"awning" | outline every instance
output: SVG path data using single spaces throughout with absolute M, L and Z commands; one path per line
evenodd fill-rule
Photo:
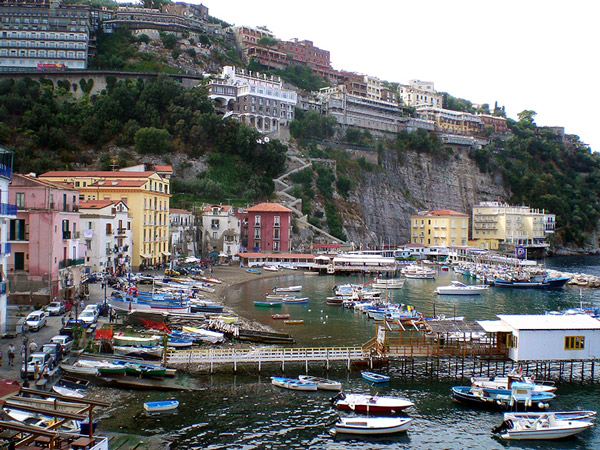
M 140 254 L 140 257 L 143 259 L 151 259 L 153 256 L 150 254 Z
M 162 254 L 162 255 L 166 256 L 170 256 L 172 255 L 171 253 L 167 251 L 163 251 Z

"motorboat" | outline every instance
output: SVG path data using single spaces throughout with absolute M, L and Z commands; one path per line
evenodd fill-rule
M 401 413 L 405 409 L 415 405 L 411 402 L 397 397 L 373 395 L 358 393 L 345 393 L 341 392 L 331 400 L 338 409 L 348 411 L 353 411 L 357 413 L 388 415 L 392 415 Z
M 170 411 L 178 408 L 179 404 L 178 400 L 167 400 L 163 401 L 153 401 L 144 403 L 144 409 L 148 412 L 157 412 Z
M 408 417 L 341 417 L 334 424 L 334 431 L 337 433 L 365 435 L 384 435 L 397 433 L 407 431 L 413 419 Z
M 271 377 L 272 383 L 273 385 L 287 389 L 293 390 L 306 391 L 316 391 L 319 385 L 315 382 L 309 381 L 303 381 L 299 379 L 288 378 L 282 377 Z
M 458 386 L 452 387 L 452 396 L 457 402 L 476 406 L 494 408 L 519 410 L 538 409 L 544 410 L 549 407 L 549 401 L 555 398 L 555 394 L 551 392 L 535 392 L 533 383 L 513 382 L 510 390 L 506 389 L 493 389 L 468 386 Z
M 403 288 L 405 280 L 401 279 L 384 279 L 376 278 L 371 284 L 372 288 L 383 289 L 399 289 Z
M 592 421 L 584 420 L 562 419 L 557 417 L 555 413 L 544 413 L 535 418 L 519 418 L 515 417 L 511 418 L 505 418 L 503 422 L 498 426 L 492 429 L 493 433 L 504 439 L 517 440 L 539 440 L 558 439 L 568 437 L 582 432 L 590 428 L 594 425 Z
M 571 411 L 563 411 L 541 412 L 504 412 L 504 419 L 521 419 L 525 418 L 530 419 L 535 419 L 544 415 L 553 414 L 557 419 L 564 420 L 578 420 L 595 419 L 597 412 L 590 410 L 575 410 Z
M 458 281 L 453 280 L 451 285 L 445 286 L 438 286 L 436 289 L 436 293 L 440 295 L 479 295 L 489 289 L 489 286 L 485 285 L 467 285 Z
M 555 392 L 557 388 L 552 382 L 535 383 L 533 377 L 524 376 L 514 371 L 505 376 L 483 377 L 472 377 L 471 380 L 472 386 L 477 387 L 493 389 L 510 389 L 513 382 L 517 381 L 534 384 L 534 392 Z
M 361 374 L 362 378 L 372 383 L 384 383 L 389 382 L 390 378 L 389 376 L 373 372 L 366 371 L 362 371 Z
M 501 288 L 533 289 L 561 289 L 571 279 L 567 277 L 556 277 L 552 278 L 548 277 L 531 277 L 533 278 L 520 280 L 516 279 L 508 280 L 496 278 L 493 282 L 493 286 Z
M 276 294 L 277 293 L 300 292 L 302 290 L 302 286 L 300 285 L 295 285 L 297 286 L 279 287 L 274 287 L 273 290 Z
M 268 271 L 278 272 L 280 270 L 279 267 L 271 265 L 266 265 L 262 267 L 263 270 Z
M 328 390 L 337 391 L 341 390 L 342 386 L 341 382 L 324 378 L 306 375 L 299 375 L 299 380 L 304 381 L 309 381 L 317 383 L 318 389 L 323 390 Z
M 285 304 L 304 304 L 308 303 L 309 299 L 309 297 L 286 297 L 281 301 Z

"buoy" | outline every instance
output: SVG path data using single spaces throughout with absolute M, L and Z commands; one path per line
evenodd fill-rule
M 543 402 L 539 402 L 538 404 L 538 408 L 540 409 L 544 409 L 545 408 L 545 404 Z

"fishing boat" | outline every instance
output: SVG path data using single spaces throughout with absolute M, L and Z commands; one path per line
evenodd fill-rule
M 295 379 L 282 377 L 271 377 L 272 384 L 276 386 L 292 390 L 307 391 L 316 391 L 318 387 L 317 383 L 310 381 L 303 381 L 299 379 Z
M 310 381 L 318 384 L 317 385 L 318 389 L 322 390 L 326 390 L 337 391 L 341 390 L 342 386 L 341 382 L 324 378 L 306 375 L 299 375 L 299 379 L 302 381 Z
M 309 299 L 309 297 L 284 297 L 281 301 L 285 304 L 304 304 L 308 303 Z
M 144 409 L 148 412 L 157 412 L 170 411 L 178 408 L 179 404 L 178 400 L 167 400 L 163 401 L 153 401 L 144 403 Z
M 64 375 L 58 380 L 58 384 L 71 389 L 86 389 L 90 385 L 89 381 L 84 379 L 70 376 Z
M 130 375 L 139 376 L 151 376 L 160 377 L 165 376 L 166 372 L 166 367 L 156 365 L 148 364 L 138 362 L 123 360 L 113 360 L 113 363 L 118 364 L 125 366 L 126 374 Z
M 285 320 L 290 318 L 292 316 L 289 314 L 274 314 L 273 316 L 272 314 L 272 319 L 277 320 Z
M 540 440 L 559 439 L 575 435 L 593 427 L 593 422 L 585 420 L 561 419 L 553 413 L 544 413 L 535 418 L 505 418 L 499 426 L 493 428 L 492 432 L 503 439 L 512 440 Z
M 262 271 L 258 269 L 254 269 L 248 268 L 250 269 L 246 269 L 246 272 L 256 274 L 261 274 L 262 272 Z
M 555 392 L 557 389 L 553 382 L 535 383 L 533 377 L 524 376 L 517 371 L 513 371 L 506 376 L 482 377 L 472 377 L 471 380 L 472 386 L 477 387 L 493 389 L 511 389 L 512 383 L 515 382 L 522 382 L 534 384 L 534 392 Z
M 384 383 L 389 382 L 390 378 L 389 376 L 373 372 L 366 371 L 362 371 L 361 374 L 362 378 L 372 383 Z
M 283 323 L 287 325 L 296 325 L 303 324 L 304 322 L 304 320 L 300 319 L 292 319 L 290 320 L 284 320 Z
M 295 343 L 294 338 L 290 335 L 286 333 L 270 332 L 258 330 L 249 330 L 239 329 L 236 339 L 244 341 L 267 343 L 274 344 L 291 344 Z
M 475 406 L 480 406 L 498 409 L 512 409 L 516 410 L 539 409 L 544 410 L 549 406 L 548 402 L 555 398 L 555 394 L 551 392 L 535 392 L 533 383 L 514 382 L 510 390 L 504 389 L 491 389 L 468 386 L 458 386 L 452 387 L 452 396 L 458 402 Z
M 407 431 L 413 419 L 408 417 L 341 417 L 335 422 L 334 427 L 335 432 L 338 433 L 364 435 L 387 435 Z
M 331 399 L 337 409 L 348 411 L 353 411 L 357 413 L 389 415 L 397 414 L 414 405 L 412 402 L 396 397 L 372 395 L 356 393 L 345 393 L 341 392 Z
M 531 277 L 530 279 L 524 280 L 515 280 L 493 279 L 493 287 L 504 288 L 527 289 L 561 289 L 571 279 L 567 277 L 557 277 L 553 278 L 545 277 Z
M 254 306 L 261 307 L 281 307 L 282 305 L 282 301 L 272 300 L 274 301 L 255 301 L 253 302 Z
M 263 270 L 277 272 L 280 270 L 277 266 L 267 265 L 265 266 L 263 266 Z
M 372 287 L 380 289 L 400 289 L 404 287 L 405 280 L 401 279 L 384 279 L 376 278 L 371 284 Z
M 74 398 L 83 398 L 86 396 L 75 389 L 71 389 L 63 386 L 53 385 L 55 386 L 52 386 L 53 391 L 61 395 Z
M 440 295 L 479 295 L 489 289 L 489 286 L 485 285 L 467 285 L 458 281 L 453 280 L 451 285 L 445 286 L 438 286 L 436 289 L 436 293 Z
M 273 290 L 276 294 L 277 293 L 300 292 L 302 290 L 302 286 L 300 285 L 295 285 L 297 286 L 279 287 L 274 287 Z

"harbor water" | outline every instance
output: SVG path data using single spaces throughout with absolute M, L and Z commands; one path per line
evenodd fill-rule
M 327 373 L 321 365 L 309 365 L 309 374 L 338 379 L 347 391 L 405 397 L 416 404 L 406 411 L 414 420 L 408 433 L 386 438 L 334 438 L 328 432 L 338 415 L 330 401 L 331 393 L 287 391 L 271 385 L 269 376 L 281 374 L 279 366 L 263 366 L 262 375 L 239 365 L 237 374 L 231 372 L 200 376 L 198 380 L 199 392 L 184 392 L 114 391 L 116 400 L 105 418 L 101 419 L 99 429 L 145 435 L 161 435 L 176 449 L 276 449 L 299 448 L 329 449 L 356 448 L 383 449 L 408 448 L 431 449 L 498 449 L 507 447 L 553 449 L 600 449 L 600 426 L 595 427 L 573 438 L 559 441 L 534 442 L 502 441 L 492 437 L 490 429 L 503 420 L 500 412 L 471 408 L 455 403 L 450 396 L 450 388 L 458 382 L 451 380 L 393 378 L 388 384 L 373 387 L 365 382 L 358 371 L 347 372 L 344 364 L 334 365 Z M 238 314 L 294 336 L 297 347 L 359 346 L 375 336 L 375 324 L 361 313 L 325 303 L 335 284 L 369 281 L 353 277 L 313 276 L 284 272 L 282 277 L 258 280 L 231 288 L 226 301 Z M 481 296 L 437 296 L 434 292 L 435 286 L 448 284 L 455 279 L 468 283 L 476 282 L 456 273 L 439 271 L 435 280 L 407 280 L 403 289 L 387 291 L 389 302 L 400 302 L 413 306 L 427 316 L 443 314 L 447 316 L 464 316 L 467 320 L 494 319 L 497 314 L 535 314 L 547 311 L 600 303 L 600 291 L 568 287 L 558 291 L 490 289 Z M 600 406 L 600 384 L 558 383 L 557 397 L 551 404 L 551 410 L 587 409 L 599 410 Z M 263 297 L 275 286 L 303 285 L 301 295 L 310 297 L 309 304 L 266 308 L 255 307 L 252 302 Z M 545 266 L 559 270 L 600 275 L 600 257 L 548 259 Z M 143 411 L 143 402 L 175 398 L 181 402 L 178 411 L 170 414 L 149 415 Z M 304 319 L 303 325 L 287 325 L 270 317 L 277 313 L 289 313 L 293 319 Z M 290 364 L 285 367 L 286 377 L 305 373 L 303 365 Z M 393 374 L 393 361 L 389 367 Z

